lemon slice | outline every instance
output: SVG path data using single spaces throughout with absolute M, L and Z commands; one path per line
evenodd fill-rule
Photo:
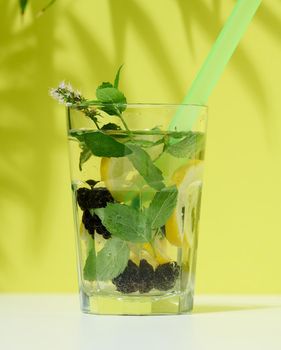
M 127 201 L 135 197 L 139 192 L 141 187 L 144 186 L 145 182 L 143 179 L 133 166 L 127 157 L 123 157 L 119 158 L 101 158 L 100 171 L 101 181 L 103 181 L 105 185 L 111 193 L 113 197 L 117 200 L 122 202 Z
M 175 246 L 171 245 L 169 241 L 165 238 L 156 238 L 152 244 L 148 243 L 142 244 L 138 247 L 132 245 L 130 248 L 130 259 L 138 265 L 139 265 L 141 259 L 145 259 L 149 263 L 155 268 L 160 264 L 162 264 L 173 261 L 177 260 L 177 249 Z
M 146 243 L 143 245 L 143 249 L 145 249 L 154 259 L 157 265 L 160 264 L 166 263 L 177 259 L 177 251 L 175 247 L 164 237 L 165 238 L 156 238 L 152 244 Z
M 135 245 L 131 245 L 130 248 L 130 260 L 132 260 L 135 264 L 139 265 L 140 264 L 140 260 L 144 259 L 151 265 L 155 268 L 158 265 L 154 255 L 153 252 L 153 251 L 149 243 L 144 243 L 146 244 L 141 244 L 137 246 Z
M 182 248 L 185 234 L 187 237 L 187 244 L 190 244 L 193 238 L 194 226 L 198 209 L 202 184 L 203 168 L 203 162 L 199 160 L 192 160 L 187 164 L 182 166 L 174 172 L 172 179 L 173 183 L 177 185 L 178 191 L 178 199 L 176 207 L 173 213 L 165 225 L 166 235 L 168 241 L 175 246 Z

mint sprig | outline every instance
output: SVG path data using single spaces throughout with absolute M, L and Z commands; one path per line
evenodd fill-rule
M 85 162 L 91 157 L 92 153 L 90 149 L 86 146 L 86 144 L 81 142 L 80 145 L 81 151 L 79 161 L 79 170 L 82 171 L 82 167 Z
M 132 202 L 132 206 L 116 203 L 114 204 L 110 203 L 104 208 L 95 209 L 94 212 L 101 219 L 102 223 L 111 234 L 125 241 L 128 241 L 136 243 L 140 243 L 151 242 L 154 237 L 155 230 L 163 227 L 172 214 L 176 206 L 178 194 L 177 186 L 172 186 L 163 189 L 155 194 L 148 208 L 140 209 L 135 209 L 136 204 Z
M 165 187 L 162 172 L 154 163 L 161 155 L 164 151 L 175 157 L 182 158 L 192 158 L 196 156 L 203 150 L 204 144 L 204 134 L 194 132 L 168 133 L 155 142 L 139 139 L 129 128 L 122 114 L 126 108 L 127 101 L 125 96 L 119 89 L 121 66 L 118 70 L 114 80 L 114 85 L 110 82 L 103 82 L 96 90 L 96 100 L 86 100 L 79 91 L 74 90 L 70 84 L 61 83 L 58 88 L 51 90 L 51 95 L 60 102 L 71 108 L 75 108 L 81 111 L 94 122 L 98 131 L 88 132 L 71 132 L 71 136 L 75 137 L 79 140 L 81 149 L 79 168 L 81 170 L 84 163 L 90 158 L 91 154 L 100 157 L 122 157 L 127 156 L 135 168 L 145 180 L 147 184 L 158 191 Z M 111 116 L 112 115 L 118 116 L 125 129 L 120 129 L 120 127 L 113 123 L 108 123 L 100 128 L 103 116 L 101 110 Z M 158 145 L 163 143 L 163 150 L 153 161 L 144 149 Z M 123 130 L 125 134 L 108 134 L 112 130 Z M 162 135 L 161 131 L 157 126 L 150 131 L 157 133 L 155 135 Z
M 95 245 L 93 241 L 92 248 L 89 250 L 88 255 L 84 266 L 83 273 L 83 277 L 85 280 L 92 281 L 96 280 L 96 258 Z
M 114 87 L 117 88 L 118 88 L 119 84 L 121 70 L 123 67 L 123 63 L 119 68 L 116 74 L 114 82 Z
M 132 150 L 125 145 L 117 141 L 110 136 L 101 132 L 96 132 L 92 133 L 84 133 L 84 140 L 87 146 L 95 156 L 104 157 L 123 157 L 132 153 Z
M 156 193 L 148 208 L 142 209 L 136 209 L 132 206 L 116 203 L 109 203 L 106 207 L 92 210 L 100 219 L 102 223 L 113 236 L 106 243 L 102 250 L 96 255 L 94 243 L 88 254 L 83 271 L 83 276 L 85 280 L 94 281 L 92 280 L 106 281 L 114 278 L 124 271 L 128 261 L 130 252 L 127 242 L 140 243 L 152 242 L 157 230 L 163 226 L 172 214 L 176 206 L 178 193 L 176 186 L 171 186 Z
M 97 274 L 96 278 L 100 281 L 105 281 L 110 280 L 114 278 L 124 271 L 128 262 L 130 253 L 127 242 L 122 240 L 117 237 L 113 237 L 107 241 L 103 249 L 98 252 L 96 259 L 96 268 Z
M 124 204 L 115 203 L 115 204 L 110 203 L 104 208 L 95 209 L 95 214 L 101 219 L 102 223 L 111 234 L 123 240 L 138 243 L 150 242 L 152 235 L 151 229 L 145 217 L 142 212 Z
M 170 187 L 164 188 L 160 191 L 156 193 L 149 207 L 145 212 L 147 219 L 150 224 L 152 229 L 160 228 L 160 227 L 164 226 L 167 221 L 172 214 L 175 208 L 177 201 L 178 191 L 176 186 L 172 186 Z
M 82 150 L 85 154 L 80 154 L 80 159 L 88 158 L 86 156 L 86 149 L 90 151 L 94 155 L 100 157 L 123 157 L 128 155 L 132 153 L 132 150 L 122 143 L 117 141 L 112 137 L 110 135 L 106 134 L 101 131 L 97 131 L 85 133 L 81 133 L 80 131 L 71 132 L 71 136 L 79 140 Z
M 102 110 L 110 115 L 116 115 L 120 116 L 120 115 L 126 108 L 126 104 L 127 102 L 125 97 L 123 93 L 112 85 L 113 84 L 107 83 L 103 83 L 102 85 L 98 87 L 96 91 L 96 95 L 97 99 L 101 102 L 102 107 L 101 108 Z
M 114 81 L 114 85 L 109 82 L 103 82 L 96 90 L 96 95 L 98 102 L 100 102 L 102 106 L 101 109 L 110 115 L 116 115 L 120 117 L 122 113 L 126 108 L 127 100 L 123 93 L 118 89 L 120 77 L 120 73 L 123 65 L 121 65 L 118 70 L 115 77 Z
M 130 161 L 131 161 L 135 168 L 139 173 L 151 187 L 157 190 L 160 190 L 165 187 L 163 180 L 163 176 L 161 170 L 157 167 L 155 165 L 151 159 L 148 153 L 139 146 L 132 143 L 126 143 L 127 146 L 132 152 L 128 157 Z
M 187 135 L 181 140 L 175 143 L 171 143 L 166 145 L 165 151 L 175 157 L 180 158 L 193 158 L 195 157 L 203 150 L 205 141 L 205 135 L 202 133 L 189 131 Z
M 96 255 L 95 244 L 93 240 L 92 246 L 89 251 L 84 267 L 83 272 L 83 277 L 85 280 L 92 281 L 96 280 L 101 281 L 106 281 L 110 280 L 114 278 L 124 271 L 126 267 L 129 257 L 130 252 L 127 243 L 123 241 L 116 237 L 112 237 L 111 239 L 106 241 L 105 245 Z

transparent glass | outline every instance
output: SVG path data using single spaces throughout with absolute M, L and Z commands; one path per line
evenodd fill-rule
M 206 106 L 155 104 L 129 104 L 125 106 L 116 105 L 106 106 L 91 105 L 79 110 L 67 108 L 68 134 L 75 228 L 76 232 L 78 271 L 82 312 L 97 314 L 139 315 L 181 314 L 192 311 L 202 183 L 207 111 Z M 169 123 L 180 107 L 183 118 L 197 117 L 192 126 L 168 132 Z

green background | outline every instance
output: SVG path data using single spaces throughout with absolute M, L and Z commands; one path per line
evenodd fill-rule
M 67 292 L 77 290 L 74 241 L 64 109 L 48 97 L 48 89 L 63 80 L 70 81 L 88 97 L 94 96 L 95 87 L 102 81 L 111 80 L 120 64 L 125 63 L 120 88 L 125 92 L 129 102 L 161 102 L 180 103 L 236 1 L 226 0 L 102 0 L 59 0 L 42 16 L 36 19 L 36 14 L 46 2 L 31 0 L 24 21 L 20 18 L 17 1 L 2 1 L 0 19 L 0 107 L 1 111 L 0 128 L 0 292 Z M 196 292 L 203 293 L 281 293 L 280 215 L 281 177 L 280 58 L 281 9 L 279 0 L 267 0 L 262 5 L 209 101 L 210 106 L 205 178 L 199 248 Z

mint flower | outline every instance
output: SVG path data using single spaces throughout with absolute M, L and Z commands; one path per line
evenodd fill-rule
M 67 107 L 71 107 L 81 111 L 96 124 L 96 125 L 99 130 L 98 121 L 98 120 L 96 116 L 97 115 L 97 111 L 86 106 L 80 105 L 82 103 L 87 101 L 81 94 L 78 90 L 74 90 L 70 83 L 61 82 L 57 88 L 53 88 L 49 90 L 49 92 L 50 96 L 59 102 Z
M 80 103 L 85 101 L 85 99 L 78 90 L 75 91 L 69 83 L 61 82 L 57 88 L 54 88 L 50 89 L 50 96 L 52 97 L 60 103 L 66 105 L 64 106 L 70 107 L 73 105 L 80 104 Z

